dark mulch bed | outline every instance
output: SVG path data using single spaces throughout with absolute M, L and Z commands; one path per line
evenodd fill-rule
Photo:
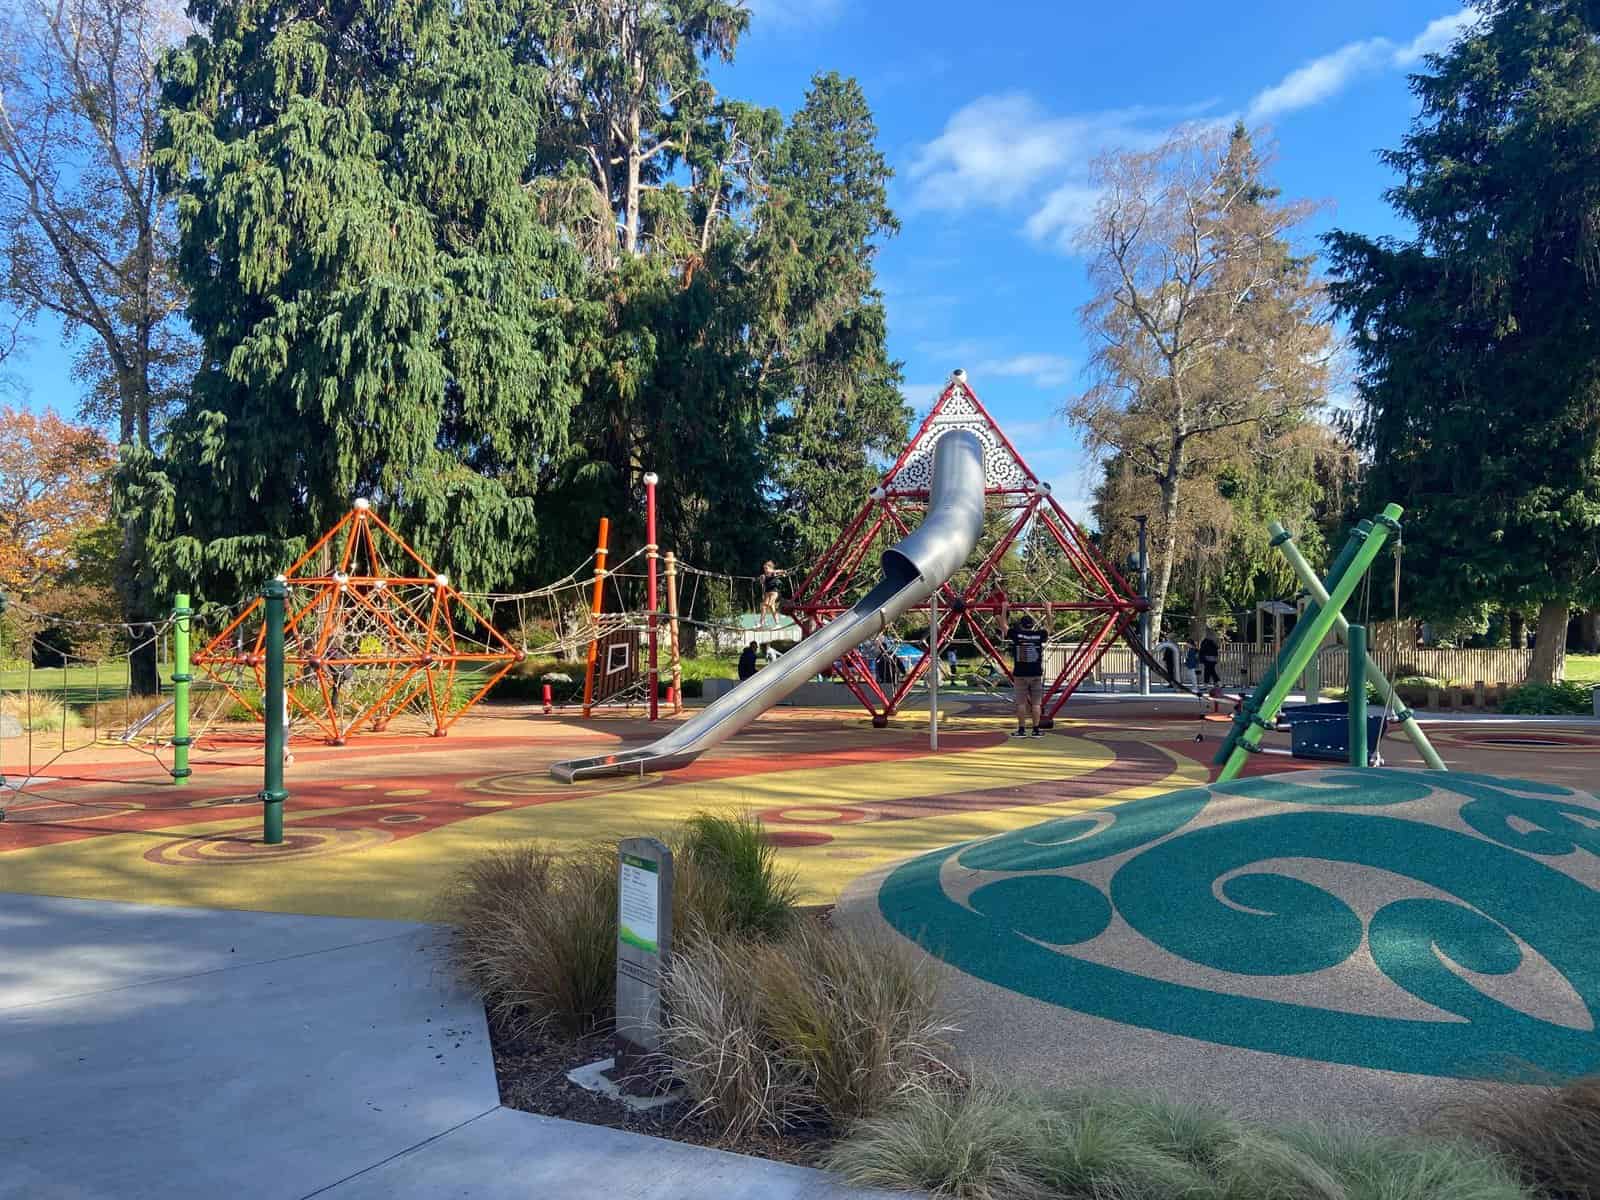
M 489 1024 L 501 1104 L 523 1111 L 631 1131 L 733 1152 L 804 1165 L 814 1165 L 830 1140 L 823 1135 L 755 1133 L 738 1139 L 726 1137 L 690 1111 L 690 1104 L 682 1100 L 645 1112 L 635 1112 L 615 1100 L 572 1084 L 565 1076 L 570 1069 L 613 1056 L 610 1036 L 600 1035 L 576 1041 L 538 1035 L 520 1036 L 507 1033 L 491 1016 Z

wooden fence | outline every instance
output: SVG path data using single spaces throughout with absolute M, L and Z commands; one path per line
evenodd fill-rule
M 1397 654 L 1387 646 L 1379 645 L 1371 654 L 1390 679 L 1418 675 L 1469 686 L 1478 681 L 1488 684 L 1503 683 L 1514 686 L 1525 681 L 1533 654 L 1532 650 L 1498 649 L 1403 649 Z M 1222 648 L 1218 669 L 1224 684 L 1231 687 L 1255 685 L 1276 659 L 1273 651 L 1236 643 Z M 1107 650 L 1094 676 L 1095 683 L 1120 683 L 1135 674 L 1138 662 L 1132 650 L 1119 644 Z M 1347 683 L 1347 653 L 1342 646 L 1325 646 L 1318 655 L 1322 690 L 1342 689 Z M 1068 648 L 1052 648 L 1058 670 Z

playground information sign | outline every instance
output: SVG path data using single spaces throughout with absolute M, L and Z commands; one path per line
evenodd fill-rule
M 660 1029 L 661 1017 L 660 978 L 671 952 L 673 868 L 672 853 L 661 840 L 646 837 L 625 839 L 618 844 L 618 927 L 616 988 L 617 1006 L 615 1067 L 622 1087 L 645 1086 L 658 1065 L 654 1056 L 661 1046 Z
M 655 860 L 623 852 L 620 856 L 619 921 L 619 936 L 623 942 L 637 949 L 653 954 L 659 954 L 658 933 L 659 898 L 659 864 Z

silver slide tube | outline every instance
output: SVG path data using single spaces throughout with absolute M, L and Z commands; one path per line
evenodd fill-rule
M 705 708 L 701 713 L 650 745 L 618 753 L 558 762 L 550 767 L 551 776 L 564 782 L 605 775 L 632 775 L 681 767 L 744 727 L 822 669 L 876 635 L 914 606 L 922 602 L 966 562 L 982 534 L 985 505 L 984 453 L 978 436 L 966 430 L 949 430 L 935 444 L 932 482 L 927 512 L 922 525 L 882 555 L 883 579 L 854 607 L 803 640 L 775 662 Z

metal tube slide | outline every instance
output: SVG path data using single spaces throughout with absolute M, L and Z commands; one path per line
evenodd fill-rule
M 701 713 L 651 745 L 620 753 L 557 762 L 550 767 L 551 776 L 566 783 L 597 776 L 638 774 L 679 768 L 741 729 L 819 671 L 880 632 L 912 607 L 922 602 L 963 565 L 981 537 L 985 507 L 984 455 L 981 441 L 970 431 L 952 430 L 942 435 L 935 446 L 932 483 L 926 518 L 917 529 L 882 555 L 883 579 L 850 610 L 805 639 L 778 660 L 708 706 Z

